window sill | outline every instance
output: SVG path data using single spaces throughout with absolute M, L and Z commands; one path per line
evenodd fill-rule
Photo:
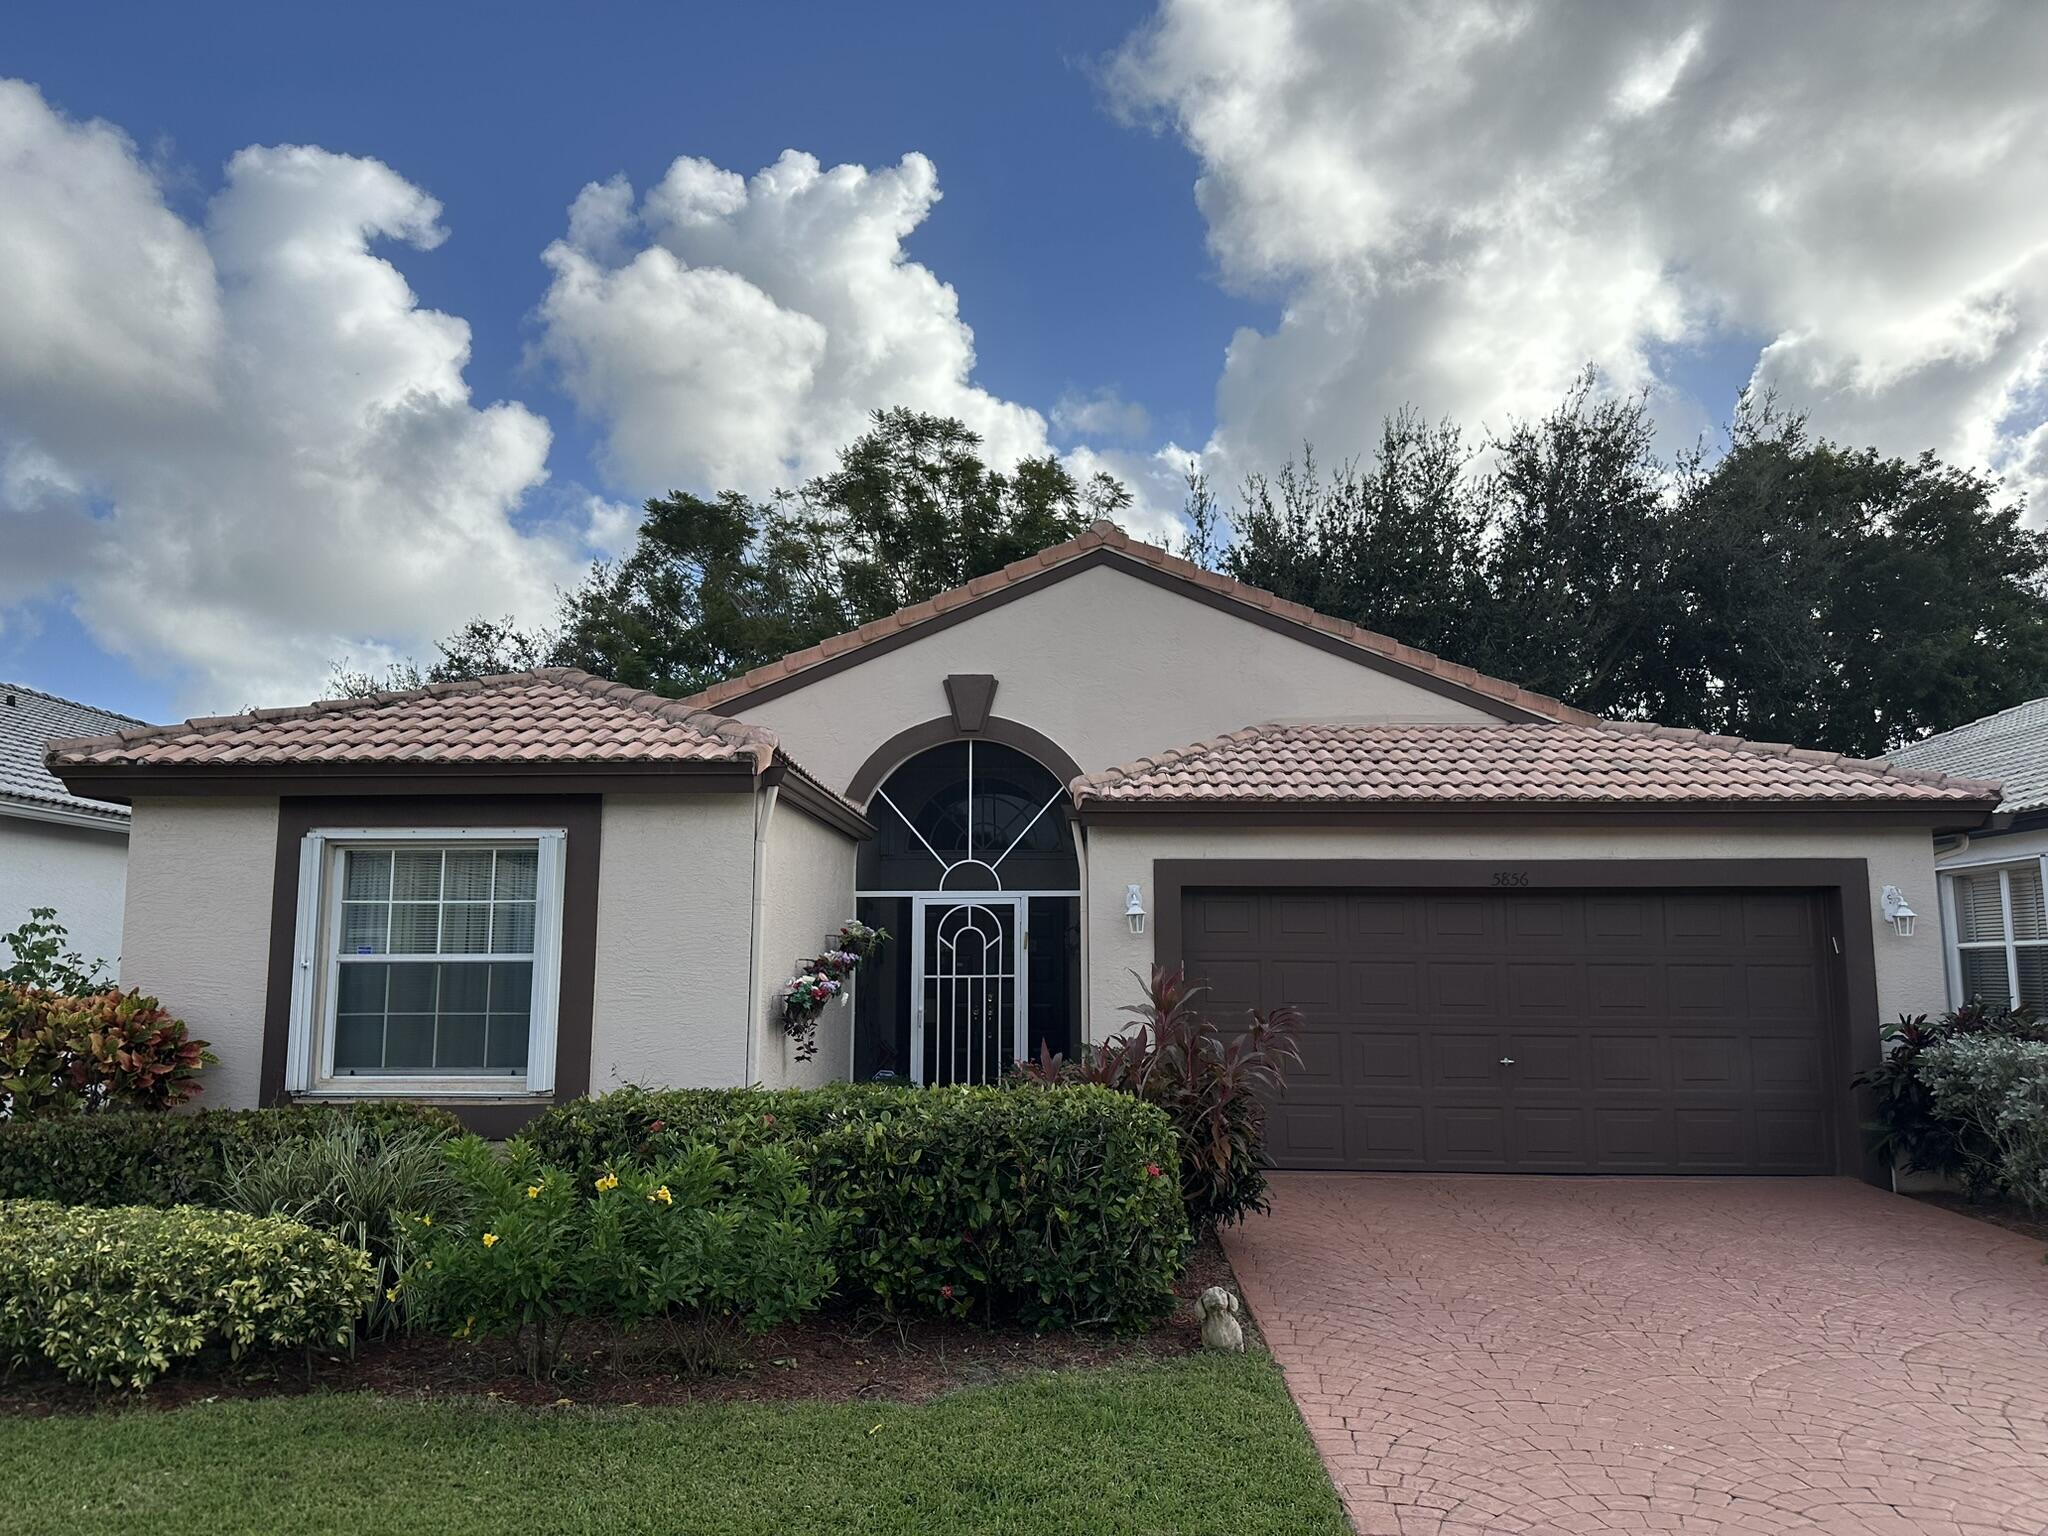
M 533 1103 L 549 1101 L 551 1094 L 530 1090 L 522 1084 L 475 1087 L 451 1083 L 447 1080 L 404 1080 L 386 1083 L 344 1086 L 327 1084 L 291 1095 L 295 1101 L 344 1103 L 376 1099 L 400 1099 L 489 1103 Z

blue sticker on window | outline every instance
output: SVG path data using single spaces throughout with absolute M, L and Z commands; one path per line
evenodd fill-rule
M 369 955 L 374 953 L 373 946 L 366 944 L 358 945 L 357 955 Z

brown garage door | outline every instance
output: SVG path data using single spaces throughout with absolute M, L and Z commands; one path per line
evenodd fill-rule
M 1821 902 L 1814 893 L 1775 891 L 1292 891 L 1189 891 L 1182 922 L 1189 974 L 1210 984 L 1217 1014 L 1290 1003 L 1304 1012 L 1303 1065 L 1272 1112 L 1268 1144 L 1278 1166 L 1298 1168 L 1626 1173 L 1825 1173 L 1834 1171 L 1834 1048 Z

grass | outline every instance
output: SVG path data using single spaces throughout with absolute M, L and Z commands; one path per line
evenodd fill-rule
M 1034 1376 L 916 1404 L 856 1403 L 532 1410 L 475 1402 L 411 1403 L 359 1394 L 312 1395 L 0 1423 L 0 1460 L 13 1469 L 0 1518 L 12 1536 L 150 1531 L 162 1536 L 290 1531 L 299 1536 L 531 1531 L 679 1536 L 909 1536 L 937 1532 L 984 1536 L 1203 1536 L 1340 1536 L 1350 1528 L 1274 1365 L 1262 1357 L 1196 1356 L 1170 1363 Z

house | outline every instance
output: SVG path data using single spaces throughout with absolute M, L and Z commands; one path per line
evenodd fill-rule
M 1304 1064 L 1271 1119 L 1271 1151 L 1286 1167 L 1448 1170 L 1867 1174 L 1849 1076 L 1877 1057 L 1880 1018 L 1941 1002 L 1941 947 L 1886 920 L 1880 890 L 1933 899 L 1933 837 L 1989 825 L 1998 787 L 1944 774 L 1598 718 L 1192 566 L 1105 525 L 1003 570 L 679 702 L 555 669 L 59 743 L 50 761 L 72 791 L 133 805 L 127 974 L 185 1016 L 222 1057 L 209 1103 L 400 1093 L 446 1099 L 484 1129 L 510 1129 L 542 1103 L 625 1083 L 790 1085 L 847 1076 L 939 1083 L 992 1078 L 1041 1045 L 1065 1052 L 1119 1029 L 1146 966 L 1185 963 L 1223 1012 L 1288 1003 L 1305 1011 Z M 895 935 L 803 1061 L 777 1024 L 779 984 L 853 913 Z
M 54 908 L 69 934 L 69 945 L 88 960 L 104 960 L 111 969 L 121 955 L 125 875 L 130 814 L 126 805 L 73 794 L 49 770 L 44 760 L 51 740 L 104 734 L 141 724 L 133 719 L 13 683 L 0 682 L 0 935 L 17 929 L 36 907 Z M 12 959 L 0 944 L 0 965 Z
M 2044 909 L 2044 872 L 2048 859 L 2048 699 L 2036 699 L 1906 746 L 1889 755 L 1896 766 L 1998 780 L 2004 788 L 1996 822 L 1987 828 L 1953 831 L 1937 838 L 1938 914 L 1946 968 L 1946 1002 L 1952 1007 L 1976 998 L 2048 1009 L 2048 909 Z

